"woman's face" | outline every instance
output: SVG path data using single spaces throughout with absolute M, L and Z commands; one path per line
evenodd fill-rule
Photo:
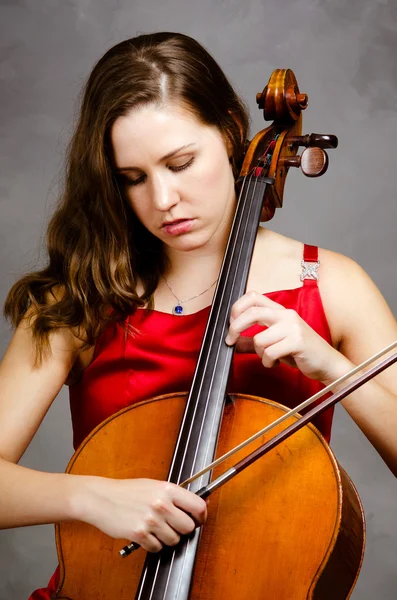
M 116 168 L 122 179 L 126 196 L 137 217 L 148 230 L 165 244 L 167 253 L 204 249 L 209 251 L 224 247 L 234 213 L 236 200 L 233 175 L 226 144 L 218 129 L 204 125 L 185 109 L 172 106 L 160 108 L 150 104 L 133 110 L 125 116 L 117 118 L 113 126 L 111 136 Z

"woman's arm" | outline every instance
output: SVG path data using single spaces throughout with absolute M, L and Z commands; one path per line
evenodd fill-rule
M 64 383 L 77 355 L 78 346 L 72 333 L 63 328 L 50 336 L 51 356 L 44 357 L 42 366 L 34 368 L 34 347 L 30 328 L 26 317 L 17 328 L 0 366 L 0 478 L 2 490 L 0 497 L 0 527 L 12 527 L 31 524 L 46 523 L 73 517 L 71 502 L 74 490 L 73 486 L 74 478 L 61 474 L 41 473 L 16 465 L 35 434 L 48 409 Z
M 325 311 L 332 331 L 339 342 L 337 348 L 346 361 L 339 360 L 334 364 L 330 375 L 323 379 L 324 384 L 332 383 L 335 379 L 397 339 L 397 322 L 381 293 L 362 268 L 349 258 L 330 252 L 323 252 L 323 259 L 324 272 L 320 286 Z M 397 477 L 397 365 L 393 365 L 345 399 L 342 404 L 394 473 Z
M 300 369 L 302 373 L 327 385 L 367 358 L 397 339 L 397 324 L 382 295 L 365 272 L 353 261 L 343 256 L 327 251 L 321 251 L 320 291 L 334 346 L 330 345 L 321 337 L 294 311 L 290 310 L 262 295 L 251 291 L 238 300 L 232 308 L 230 329 L 226 340 L 228 344 L 238 343 L 240 351 L 256 351 L 265 367 L 271 367 L 281 361 Z M 397 477 L 397 366 L 394 365 L 345 399 L 343 405 L 377 450 L 392 471 Z M 254 324 L 265 325 L 267 329 L 257 334 L 250 340 L 246 338 L 239 339 L 241 333 Z
M 206 505 L 204 501 L 185 489 L 170 483 L 144 479 L 124 480 L 41 472 L 23 467 L 16 464 L 32 439 L 52 402 L 64 383 L 78 353 L 79 343 L 70 331 L 63 329 L 52 334 L 50 339 L 51 355 L 44 357 L 40 367 L 34 367 L 34 349 L 30 330 L 25 319 L 19 326 L 0 365 L 0 527 L 5 528 L 76 519 L 92 524 L 111 536 L 135 541 L 149 551 L 160 551 L 162 544 L 173 545 L 179 541 L 180 535 L 189 533 L 206 519 Z

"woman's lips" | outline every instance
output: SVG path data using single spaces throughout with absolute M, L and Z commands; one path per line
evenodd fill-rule
M 194 223 L 194 219 L 181 219 L 173 222 L 164 224 L 163 229 L 170 235 L 179 235 L 190 231 Z

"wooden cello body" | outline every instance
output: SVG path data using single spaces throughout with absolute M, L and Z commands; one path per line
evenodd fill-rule
M 175 548 L 166 548 L 158 555 L 146 555 L 141 549 L 125 560 L 118 555 L 123 541 L 112 539 L 93 527 L 81 522 L 57 524 L 57 544 L 61 573 L 59 586 L 54 598 L 73 600 L 305 600 L 343 600 L 350 596 L 362 561 L 365 534 L 361 504 L 350 478 L 339 467 L 329 447 L 315 428 L 309 425 L 294 434 L 211 496 L 208 520 L 200 532 L 198 528 Z M 281 204 L 286 174 L 290 166 L 300 166 L 310 176 L 321 174 L 327 167 L 323 148 L 336 146 L 330 136 L 301 136 L 301 110 L 307 106 L 307 97 L 299 92 L 293 72 L 277 70 L 257 100 L 267 114 L 278 121 L 255 136 L 247 152 L 241 174 L 244 181 L 190 393 L 163 396 L 132 405 L 109 418 L 92 432 L 72 457 L 68 473 L 98 475 L 103 477 L 168 479 L 179 484 L 205 467 L 215 454 L 221 455 L 276 419 L 286 408 L 264 399 L 236 394 L 226 396 L 228 376 L 234 351 L 225 344 L 231 306 L 244 293 L 259 220 L 269 220 Z M 188 487 L 194 493 L 210 481 L 207 473 Z M 299 145 L 315 147 L 306 151 L 306 158 L 295 156 Z M 225 463 L 218 472 L 224 472 L 231 463 Z M 252 446 L 264 443 L 260 438 Z
M 329 447 L 315 428 L 311 424 L 295 434 L 211 496 L 208 521 L 203 528 L 190 595 L 191 600 L 341 600 L 349 597 L 362 561 L 364 534 L 361 504 L 352 482 L 338 464 Z M 67 472 L 123 478 L 147 477 L 166 479 L 186 401 L 186 394 L 164 396 L 134 405 L 117 413 L 98 426 L 83 443 L 70 461 Z M 57 544 L 61 570 L 60 585 L 56 597 L 73 600 L 131 600 L 135 596 L 145 557 L 143 549 L 124 560 L 117 554 L 124 542 L 110 538 L 92 526 L 80 522 L 60 523 L 57 527 Z M 275 403 L 250 396 L 233 395 L 225 407 L 217 453 L 221 454 L 275 419 L 286 409 Z M 264 441 L 259 439 L 252 447 Z

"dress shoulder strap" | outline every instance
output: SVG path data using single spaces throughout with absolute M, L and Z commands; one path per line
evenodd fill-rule
M 320 263 L 318 256 L 318 247 L 306 244 L 304 244 L 303 257 L 301 264 L 302 269 L 300 278 L 304 285 L 313 285 L 317 286 L 319 277 L 318 270 Z

